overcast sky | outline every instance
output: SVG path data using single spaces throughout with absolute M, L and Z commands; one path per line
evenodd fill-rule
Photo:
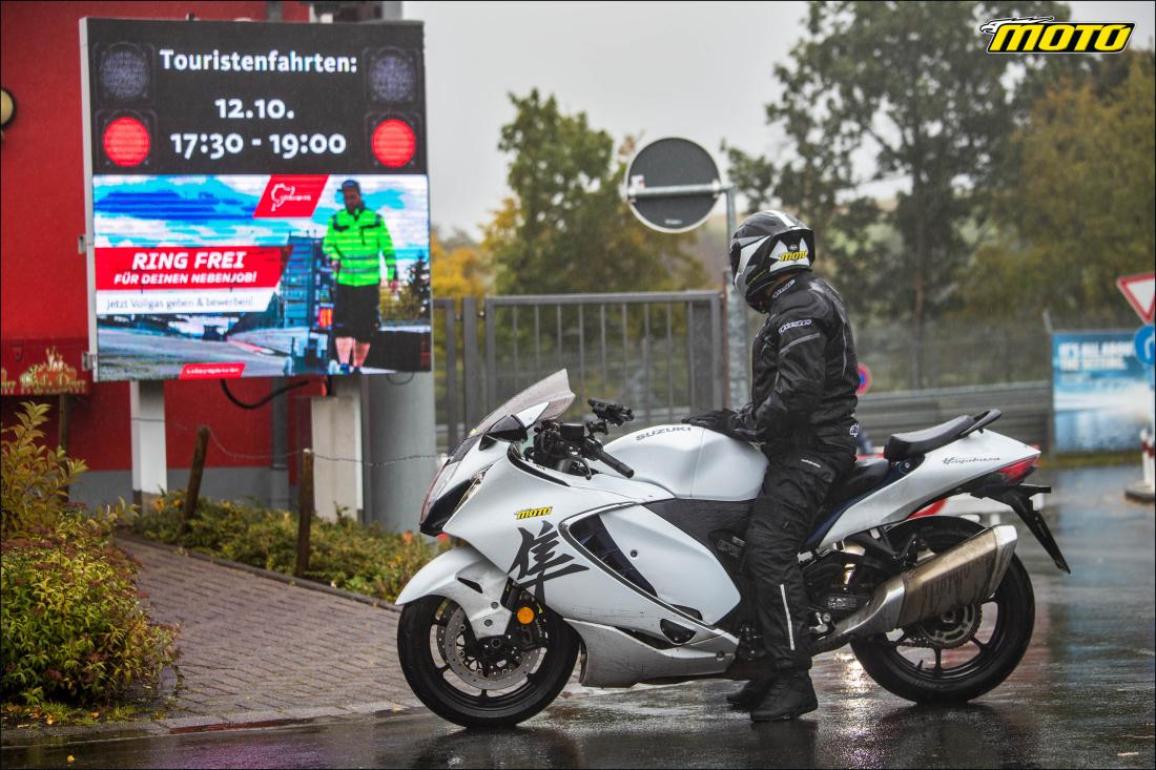
M 773 64 L 784 61 L 801 34 L 806 3 L 686 2 L 435 2 L 406 0 L 404 17 L 425 21 L 432 219 L 443 229 L 463 228 L 475 236 L 505 193 L 505 159 L 497 150 L 499 128 L 514 115 L 506 93 L 524 94 L 534 87 L 557 96 L 565 111 L 586 111 L 593 126 L 609 131 L 618 142 L 628 134 L 643 135 L 644 141 L 677 134 L 700 142 L 722 163 L 721 140 L 750 151 L 774 153 L 779 141 L 765 124 L 764 107 L 779 91 L 771 75 Z M 1075 21 L 1133 21 L 1138 24 L 1130 46 L 1151 47 L 1156 28 L 1153 2 L 1070 2 Z

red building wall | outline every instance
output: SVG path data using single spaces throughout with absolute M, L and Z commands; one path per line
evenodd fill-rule
M 78 253 L 77 239 L 85 230 L 79 19 L 87 16 L 184 19 L 189 12 L 204 20 L 266 19 L 267 2 L 4 2 L 0 6 L 0 83 L 16 98 L 16 115 L 4 132 L 0 162 L 0 336 L 6 343 L 15 340 L 56 341 L 88 338 L 85 257 Z M 197 426 L 204 423 L 234 456 L 226 455 L 211 444 L 208 465 L 259 466 L 270 464 L 270 409 L 247 411 L 231 406 L 215 382 L 168 382 L 165 386 L 169 467 L 188 467 Z M 97 470 L 125 470 L 131 467 L 129 428 L 129 388 L 127 383 L 94 384 L 89 395 L 77 398 L 72 414 L 70 452 Z M 252 401 L 270 392 L 268 380 L 236 381 L 230 388 L 243 400 Z M 281 3 L 283 21 L 307 22 L 308 6 L 300 2 Z M 5 426 L 22 398 L 5 396 L 0 405 Z M 294 390 L 294 399 L 317 393 L 316 387 Z M 299 409 L 290 408 L 291 421 Z

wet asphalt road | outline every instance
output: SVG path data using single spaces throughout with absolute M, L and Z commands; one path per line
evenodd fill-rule
M 464 731 L 424 712 L 378 719 L 351 720 L 291 728 L 196 734 L 69 745 L 47 742 L 28 748 L 5 748 L 0 756 L 5 767 L 679 767 L 1152 767 L 1154 763 L 1154 519 L 1152 506 L 1125 501 L 1122 491 L 1138 475 L 1138 468 L 1073 470 L 1057 474 L 1047 518 L 1073 569 L 1071 577 L 1060 573 L 1023 527 L 1018 551 L 1033 578 L 1038 613 L 1032 645 L 1019 668 L 1001 687 L 965 707 L 935 709 L 910 705 L 875 686 L 844 650 L 817 658 L 814 674 L 821 709 L 795 722 L 752 726 L 744 715 L 727 711 L 722 697 L 736 685 L 716 681 L 565 698 L 519 729 L 486 733 Z

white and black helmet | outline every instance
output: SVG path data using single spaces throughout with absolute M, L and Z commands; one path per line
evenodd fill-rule
M 767 306 L 765 289 L 779 276 L 785 272 L 811 269 L 816 259 L 814 232 L 803 223 L 782 211 L 766 210 L 752 215 L 743 221 L 732 236 L 729 255 L 735 289 L 741 293 L 751 307 L 764 313 Z

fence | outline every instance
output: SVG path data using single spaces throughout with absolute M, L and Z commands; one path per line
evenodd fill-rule
M 713 291 L 673 293 L 585 294 L 485 298 L 478 313 L 478 301 L 467 298 L 457 308 L 451 300 L 435 301 L 435 327 L 446 330 L 434 351 L 445 359 L 437 363 L 439 423 L 444 425 L 445 446 L 452 446 L 489 411 L 534 382 L 561 368 L 568 369 L 580 411 L 589 397 L 619 400 L 635 408 L 635 427 L 681 419 L 691 413 L 722 407 L 724 397 L 722 298 Z
M 574 414 L 585 411 L 587 397 L 618 399 L 635 410 L 631 430 L 724 406 L 727 380 L 725 309 L 722 295 L 711 291 L 686 292 L 516 296 L 434 301 L 435 375 L 440 450 L 455 447 L 469 429 L 507 398 L 558 369 L 567 368 L 577 397 Z M 889 433 L 926 427 L 954 416 L 996 406 L 1006 413 L 1000 429 L 1025 441 L 1045 443 L 1050 410 L 1048 337 L 1044 328 L 1015 323 L 975 325 L 929 323 L 918 346 L 908 328 L 899 323 L 867 324 L 856 328 L 857 350 L 873 372 L 873 391 L 860 401 L 859 417 L 875 441 L 884 441 Z M 765 317 L 752 313 L 748 318 L 742 358 L 749 368 L 750 340 Z M 913 370 L 922 386 L 912 390 Z

